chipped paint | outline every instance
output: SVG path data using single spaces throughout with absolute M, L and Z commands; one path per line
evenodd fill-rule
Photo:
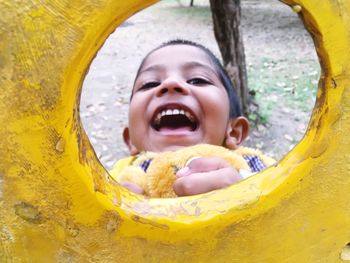
M 19 203 L 14 206 L 15 214 L 26 221 L 32 223 L 37 224 L 42 222 L 43 220 L 42 216 L 38 210 L 38 209 L 33 206 L 33 205 L 23 202 Z
M 59 153 L 63 153 L 65 148 L 65 142 L 64 138 L 59 138 L 59 139 L 56 144 L 55 147 L 56 151 L 61 152 Z
M 348 243 L 343 249 L 340 255 L 341 260 L 346 261 L 348 261 L 349 263 L 350 259 L 350 246 Z
M 294 5 L 293 7 L 292 5 L 292 10 L 297 13 L 298 13 L 302 11 L 302 7 L 299 5 Z

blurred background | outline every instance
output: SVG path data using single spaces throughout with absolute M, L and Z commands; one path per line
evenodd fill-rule
M 304 135 L 314 105 L 320 69 L 313 42 L 298 16 L 291 8 L 276 0 L 233 0 L 229 1 L 209 0 L 164 0 L 136 14 L 126 21 L 111 34 L 93 61 L 84 82 L 80 106 L 80 114 L 83 124 L 98 157 L 106 169 L 111 169 L 116 161 L 129 153 L 122 140 L 122 130 L 127 124 L 128 103 L 136 71 L 144 56 L 152 49 L 162 43 L 175 38 L 188 39 L 205 45 L 217 55 L 230 70 L 233 66 L 227 62 L 237 62 L 237 58 L 228 55 L 222 56 L 222 52 L 227 54 L 227 46 L 233 42 L 239 50 L 238 65 L 233 65 L 242 74 L 231 74 L 235 83 L 239 83 L 246 95 L 243 102 L 244 110 L 251 123 L 251 133 L 245 145 L 260 149 L 268 155 L 280 160 Z M 214 30 L 218 34 L 227 32 L 226 36 L 234 37 L 225 41 L 215 37 Z M 240 26 L 231 30 L 229 22 L 240 22 Z M 241 43 L 237 43 L 237 34 L 241 39 Z M 213 15 L 217 17 L 213 27 Z M 222 2 L 230 4 L 228 9 Z

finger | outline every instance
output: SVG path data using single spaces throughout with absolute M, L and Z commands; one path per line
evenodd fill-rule
M 182 177 L 187 176 L 191 174 L 191 172 L 190 168 L 186 166 L 186 167 L 183 168 L 178 171 L 177 171 L 175 175 L 178 177 Z
M 199 173 L 195 173 L 185 177 L 181 177 L 176 180 L 174 184 L 173 188 L 175 192 L 178 196 L 185 196 L 199 194 L 226 187 L 242 180 L 242 179 L 237 171 L 231 167 L 227 167 L 222 169 L 208 172 Z
M 130 182 L 124 181 L 118 182 L 121 183 L 119 184 L 131 191 L 138 194 L 144 194 L 144 190 L 139 186 L 136 184 Z
M 202 158 L 197 158 L 193 160 L 187 165 L 189 168 L 191 173 L 209 172 L 210 171 L 222 169 L 222 168 L 231 167 L 231 166 L 225 159 L 218 157 L 200 157 Z

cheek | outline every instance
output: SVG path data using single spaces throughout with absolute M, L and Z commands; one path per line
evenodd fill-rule
M 129 109 L 129 113 L 128 118 L 129 128 L 132 134 L 133 134 L 137 133 L 139 137 L 140 136 L 145 135 L 147 131 L 149 123 L 148 124 L 149 116 L 148 105 L 149 105 L 148 101 L 143 98 L 137 97 L 135 96 L 130 104 Z
M 142 120 L 143 119 L 143 115 L 141 115 L 142 111 L 144 111 L 140 109 L 142 108 L 140 103 L 137 102 L 139 101 L 132 99 L 134 100 L 130 103 L 129 110 L 128 118 L 129 128 L 131 129 L 135 129 Z
M 226 121 L 229 117 L 229 103 L 227 95 L 225 90 L 225 93 L 221 92 L 215 92 L 209 93 L 205 95 L 205 102 L 203 106 L 205 110 L 209 115 L 214 117 L 218 119 L 222 119 L 222 121 Z
M 129 117 L 136 116 L 138 116 L 140 112 L 145 112 L 146 108 L 146 104 L 147 104 L 146 98 L 143 97 L 138 94 L 137 94 L 135 95 L 134 95 L 130 103 L 129 108 Z

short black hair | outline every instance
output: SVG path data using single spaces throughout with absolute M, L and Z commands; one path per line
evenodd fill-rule
M 174 39 L 163 43 L 149 52 L 143 59 L 139 67 L 137 72 L 136 77 L 138 76 L 143 65 L 148 56 L 157 50 L 167 46 L 180 45 L 187 45 L 195 47 L 200 49 L 205 52 L 213 64 L 218 75 L 220 80 L 222 83 L 228 95 L 230 108 L 229 113 L 230 118 L 235 118 L 243 115 L 241 111 L 240 105 L 237 94 L 227 72 L 217 57 L 206 47 L 202 45 L 192 41 L 181 39 Z

